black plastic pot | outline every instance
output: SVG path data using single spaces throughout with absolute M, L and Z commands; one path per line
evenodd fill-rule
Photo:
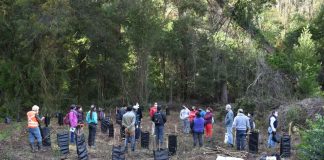
M 108 134 L 109 137 L 114 137 L 114 127 L 112 123 L 110 125 L 109 123 L 108 129 L 109 133 Z
M 112 160 L 123 160 L 127 159 L 125 157 L 125 147 L 121 146 L 113 146 L 112 149 Z
M 166 149 L 161 149 L 153 151 L 154 159 L 155 160 L 169 160 L 169 151 Z
M 79 160 L 86 160 L 90 159 L 88 157 L 87 146 L 86 148 L 85 138 L 84 134 L 80 134 L 82 135 L 77 135 L 76 138 L 76 146 L 78 157 Z
M 168 138 L 168 148 L 171 155 L 175 155 L 177 150 L 177 135 L 169 135 Z
M 291 153 L 291 137 L 288 135 L 283 135 L 281 138 L 280 149 L 280 153 L 281 157 L 290 157 Z
M 148 150 L 149 146 L 149 142 L 150 134 L 147 130 L 146 132 L 142 132 L 141 135 L 141 147 L 143 148 L 147 148 Z
M 43 146 L 51 146 L 50 130 L 50 128 L 48 127 L 43 127 L 41 128 L 42 142 Z
M 61 127 L 63 124 L 64 115 L 62 113 L 58 113 L 57 117 L 58 115 L 58 123 Z
M 258 132 L 254 132 L 253 130 L 249 136 L 249 144 L 248 142 L 249 151 L 250 153 L 254 153 L 254 154 L 258 153 L 258 148 L 259 134 Z
M 69 132 L 60 132 L 62 133 L 57 133 L 57 142 L 60 149 L 61 154 L 66 155 L 69 153 Z

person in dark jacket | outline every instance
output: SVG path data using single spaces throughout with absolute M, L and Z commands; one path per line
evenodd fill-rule
M 120 124 L 120 135 L 123 140 L 125 139 L 125 128 L 122 124 L 122 118 L 123 116 L 126 112 L 126 107 L 122 107 L 118 109 L 116 115 L 116 121 L 119 126 Z
M 166 122 L 167 121 L 166 116 L 161 110 L 161 106 L 159 106 L 158 105 L 157 110 L 154 114 L 152 118 L 152 120 L 155 124 L 155 128 L 156 142 L 157 145 L 162 146 L 163 144 L 164 125 Z
M 204 117 L 205 121 L 205 125 L 206 137 L 207 141 L 210 142 L 212 137 L 212 123 L 213 115 L 212 110 L 209 106 L 206 110 L 206 113 Z
M 204 125 L 205 121 L 203 117 L 202 118 L 200 112 L 198 112 L 197 111 L 196 116 L 191 123 L 191 126 L 193 134 L 194 147 L 196 146 L 199 141 L 199 146 L 202 147 L 203 145 L 203 141 Z
M 77 132 L 75 132 L 79 135 L 83 132 L 84 122 L 84 117 L 83 110 L 81 105 L 78 105 L 76 109 L 77 113 L 78 124 L 76 130 L 77 128 Z

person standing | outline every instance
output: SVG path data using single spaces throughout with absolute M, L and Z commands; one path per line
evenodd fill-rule
M 271 115 L 269 120 L 268 135 L 269 135 L 268 140 L 268 148 L 274 148 L 276 147 L 276 143 L 277 141 L 275 137 L 276 135 L 278 124 L 278 119 L 277 121 L 278 113 L 277 111 L 273 111 Z
M 79 136 L 82 132 L 83 134 L 84 121 L 84 117 L 82 107 L 81 105 L 78 105 L 76 109 L 77 113 L 78 124 L 76 128 L 77 131 L 76 132 Z
M 96 127 L 98 123 L 98 116 L 96 111 L 96 107 L 93 105 L 91 105 L 91 108 L 89 112 L 87 113 L 86 118 L 86 122 L 88 123 L 89 129 L 88 144 L 91 149 L 91 147 L 95 148 L 95 141 L 96 131 Z
M 205 122 L 205 126 L 206 136 L 207 141 L 210 142 L 212 137 L 212 121 L 213 117 L 212 110 L 209 106 L 206 110 L 206 113 L 204 118 Z
M 152 119 L 153 123 L 154 121 L 155 127 L 156 143 L 157 145 L 162 146 L 163 144 L 164 126 L 164 125 L 166 122 L 167 121 L 166 116 L 161 110 L 161 106 L 159 106 L 158 105 L 157 110 L 154 114 Z
M 236 131 L 236 144 L 237 150 L 244 150 L 245 148 L 246 134 L 249 129 L 250 129 L 250 125 L 248 117 L 244 115 L 243 110 L 244 109 L 239 109 L 238 112 L 237 116 L 234 119 L 233 123 L 233 127 Z
M 122 125 L 124 126 L 125 130 L 125 149 L 126 153 L 128 149 L 128 144 L 130 141 L 131 145 L 131 149 L 134 153 L 135 149 L 135 126 L 136 116 L 132 110 L 132 106 L 128 106 L 126 110 L 126 112 L 123 116 L 122 121 Z
M 249 112 L 248 115 L 246 116 L 248 116 L 251 129 L 252 132 L 255 128 L 256 127 L 253 116 L 253 113 L 250 114 Z
M 75 136 L 74 138 L 75 134 L 75 133 L 78 122 L 76 107 L 76 105 L 72 104 L 70 107 L 69 118 L 70 134 L 70 143 L 74 144 L 72 143 L 74 143 Z
M 40 122 L 44 120 L 44 117 L 40 118 L 39 113 L 39 106 L 35 105 L 34 104 L 31 111 L 27 112 L 28 127 L 29 137 L 29 141 L 31 149 L 31 152 L 36 152 L 34 140 L 37 139 L 37 146 L 39 151 L 44 151 L 42 148 L 42 137 L 40 132 L 39 123 Z
M 192 106 L 192 109 L 189 114 L 189 122 L 191 123 L 194 119 L 196 117 L 196 113 L 199 111 L 197 111 L 195 106 Z
M 190 110 L 185 106 L 183 104 L 182 108 L 183 108 L 180 112 L 180 119 L 182 120 L 183 124 L 183 133 L 188 134 L 189 134 L 190 130 L 190 126 L 189 117 Z
M 234 117 L 233 110 L 232 112 L 231 106 L 232 105 L 228 104 L 226 106 L 227 115 L 226 113 L 225 122 L 226 130 L 227 138 L 227 140 L 228 138 L 227 143 L 229 147 L 233 147 L 233 137 L 232 128 Z
M 205 121 L 203 117 L 202 118 L 200 112 L 197 112 L 195 117 L 193 121 L 191 122 L 191 126 L 193 134 L 194 147 L 196 146 L 199 141 L 199 146 L 202 147 L 203 145 L 203 139 L 204 125 Z
M 152 124 L 151 129 L 152 135 L 154 135 L 155 129 L 155 124 L 153 120 L 153 115 L 154 117 L 155 112 L 157 112 L 157 107 L 158 105 L 156 101 L 153 106 L 150 108 L 149 113 L 150 117 L 152 120 Z
M 141 132 L 141 126 L 142 112 L 140 107 L 139 109 L 139 105 L 137 102 L 136 105 L 133 106 L 133 110 L 136 117 L 135 126 L 135 140 L 139 139 Z
M 125 129 L 122 124 L 122 118 L 123 116 L 126 112 L 126 107 L 121 107 L 117 110 L 116 117 L 116 123 L 120 125 L 120 133 L 121 139 L 124 139 L 125 137 Z

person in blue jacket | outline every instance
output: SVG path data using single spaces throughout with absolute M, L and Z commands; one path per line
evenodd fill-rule
M 86 117 L 86 121 L 89 127 L 89 129 L 88 144 L 91 149 L 91 147 L 95 148 L 95 140 L 96 132 L 96 128 L 98 121 L 98 116 L 96 111 L 96 107 L 93 105 L 91 105 L 91 110 L 87 113 Z

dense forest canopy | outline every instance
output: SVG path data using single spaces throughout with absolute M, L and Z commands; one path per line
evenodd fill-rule
M 168 103 L 183 103 L 195 100 L 202 104 L 213 104 L 237 103 L 243 105 L 266 108 L 274 107 L 288 100 L 322 95 L 324 84 L 324 0 L 153 0 L 0 0 L 0 116 L 13 115 L 19 111 L 27 110 L 34 104 L 39 104 L 46 113 L 62 109 L 73 103 L 87 106 L 92 103 L 108 107 L 138 102 L 144 106 L 153 101 L 160 101 Z

